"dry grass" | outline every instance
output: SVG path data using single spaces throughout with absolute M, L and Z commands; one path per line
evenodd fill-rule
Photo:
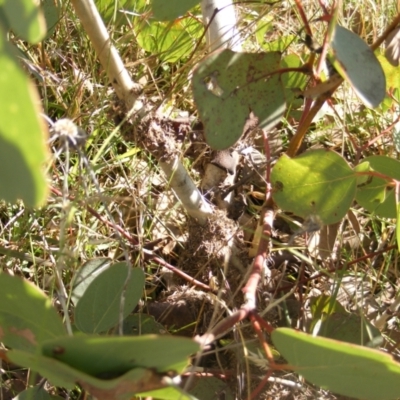
M 239 266 L 228 271 L 217 254 L 227 236 L 214 228 L 202 235 L 196 227 L 191 229 L 200 237 L 193 243 L 185 212 L 168 189 L 168 185 L 153 158 L 125 136 L 119 117 L 118 105 L 86 36 L 67 2 L 56 33 L 41 45 L 28 47 L 20 41 L 15 41 L 25 55 L 27 68 L 39 91 L 45 112 L 51 119 L 70 118 L 89 135 L 85 145 L 77 150 L 56 142 L 48 166 L 49 185 L 54 189 L 43 209 L 27 210 L 22 203 L 14 205 L 2 204 L 0 210 L 0 261 L 2 270 L 27 278 L 56 299 L 61 289 L 56 283 L 56 271 L 60 272 L 67 295 L 76 270 L 86 261 L 96 257 L 108 257 L 114 261 L 129 258 L 134 265 L 144 269 L 147 276 L 145 304 L 157 301 L 175 306 L 181 301 L 189 311 L 189 315 L 169 313 L 172 321 L 162 320 L 171 331 L 189 327 L 184 334 L 204 333 L 210 323 L 223 317 L 223 307 L 215 312 L 215 300 L 201 292 L 187 293 L 185 282 L 166 273 L 160 264 L 144 256 L 151 253 L 207 284 L 224 288 L 222 299 L 230 311 L 242 303 L 240 288 L 246 271 Z M 398 271 L 398 254 L 395 248 L 373 256 L 374 251 L 390 248 L 395 245 L 394 222 L 370 215 L 356 205 L 338 228 L 332 239 L 336 250 L 335 257 L 313 258 L 311 238 L 307 233 L 296 238 L 297 254 L 283 252 L 281 243 L 288 242 L 296 227 L 294 217 L 278 212 L 273 253 L 275 264 L 273 271 L 274 284 L 264 282 L 259 291 L 260 312 L 283 293 L 276 290 L 278 286 L 290 289 L 299 277 L 307 278 L 306 283 L 288 299 L 267 314 L 270 323 L 307 329 L 311 322 L 309 298 L 323 294 L 335 296 L 347 310 L 360 314 L 373 321 L 397 295 Z M 138 46 L 129 23 L 115 28 L 110 24 L 114 39 L 135 80 L 144 84 L 144 97 L 150 104 L 163 105 L 166 112 L 180 109 L 196 116 L 188 78 L 190 71 L 203 54 L 200 45 L 189 62 L 165 63 L 156 55 L 148 54 Z M 355 162 L 354 142 L 363 145 L 391 124 L 393 110 L 380 108 L 374 111 L 362 109 L 346 87 L 338 92 L 335 112 L 330 111 L 314 125 L 307 142 L 308 147 L 327 146 L 339 152 L 351 163 Z M 266 44 L 291 35 L 285 54 L 296 54 L 306 60 L 308 52 L 302 42 L 302 25 L 292 1 L 281 1 L 273 5 L 240 3 L 241 25 L 247 37 L 246 48 L 252 51 L 265 50 Z M 241 377 L 233 390 L 237 398 L 245 398 L 250 386 L 254 388 L 265 374 L 252 331 L 244 324 L 228 337 L 224 353 L 210 362 L 213 368 L 222 368 Z M 355 30 L 370 43 L 377 38 L 395 12 L 392 1 L 344 1 L 341 23 Z M 275 374 L 284 381 L 272 381 L 259 399 L 331 399 L 342 398 L 308 384 L 293 374 Z M 251 261 L 246 248 L 252 240 L 255 226 L 260 210 L 257 194 L 265 189 L 253 182 L 241 186 L 238 195 L 247 198 L 247 209 L 250 221 L 247 227 L 239 227 L 235 221 L 227 230 L 240 241 L 242 266 Z M 199 185 L 203 172 L 203 155 L 209 156 L 209 149 L 193 137 L 199 134 L 191 127 L 179 145 L 185 165 L 190 169 L 193 178 Z M 395 313 L 385 331 L 383 346 L 398 358 L 398 320 Z M 279 156 L 298 122 L 289 118 L 278 129 L 275 157 Z M 363 156 L 374 154 L 398 155 L 391 139 L 378 141 L 364 151 Z M 26 378 L 7 373 L 3 379 L 3 399 L 10 398 L 10 391 L 19 389 L 6 377 L 22 381 Z M 316 1 L 304 1 L 303 5 L 310 21 L 321 15 Z M 322 40 L 324 25 L 316 22 L 312 24 L 317 40 Z M 116 230 L 116 226 L 135 239 L 137 246 Z M 255 34 L 265 26 L 271 27 L 262 37 Z M 70 394 L 70 398 L 84 398 L 78 391 Z M 246 359 L 242 355 L 249 350 L 253 356 Z M 242 228 L 246 233 L 237 235 Z M 338 272 L 346 264 L 345 271 Z

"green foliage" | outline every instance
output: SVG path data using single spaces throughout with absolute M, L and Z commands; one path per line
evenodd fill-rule
M 314 336 L 286 328 L 278 328 L 272 334 L 273 343 L 293 368 L 306 379 L 315 384 L 324 388 L 328 388 L 338 394 L 369 400 L 392 400 L 398 398 L 400 393 L 400 364 L 396 363 L 391 356 L 376 350 L 330 339 Z
M 7 346 L 33 353 L 43 341 L 65 335 L 65 329 L 61 320 L 52 306 L 50 300 L 34 285 L 26 281 L 3 274 L 0 274 L 0 323 L 1 341 Z
M 246 124 L 250 118 L 250 110 L 254 113 L 261 128 L 270 129 L 279 122 L 285 110 L 285 100 L 280 75 L 275 73 L 279 69 L 280 53 L 274 52 L 261 54 L 243 53 L 235 53 L 229 49 L 215 52 L 204 59 L 198 66 L 194 72 L 192 81 L 193 85 L 194 98 L 197 105 L 200 117 L 204 124 L 207 143 L 213 148 L 221 150 L 229 147 L 236 143 L 247 128 Z
M 41 0 L 41 6 L 46 23 L 47 31 L 46 38 L 50 37 L 54 32 L 57 24 L 61 16 L 61 10 L 59 0 Z
M 192 36 L 188 33 L 187 22 L 181 21 L 166 23 L 157 21 L 153 19 L 147 19 L 140 24 L 137 28 L 138 29 L 137 38 L 138 43 L 143 49 L 152 54 L 156 54 L 165 62 L 176 62 L 183 58 L 187 57 L 193 49 L 193 43 Z M 195 21 L 190 21 L 190 24 L 193 25 L 192 30 L 199 24 Z
M 200 0 L 172 0 L 167 2 L 163 0 L 152 0 L 152 7 L 155 18 L 162 21 L 164 20 L 168 20 L 170 21 L 186 13 L 190 9 L 200 2 Z
M 227 383 L 221 380 L 214 377 L 207 377 L 205 378 L 197 379 L 189 393 L 193 394 L 198 400 L 207 400 L 212 399 L 215 395 L 215 393 L 222 393 L 223 391 L 226 400 L 231 400 L 235 399 L 235 397 Z
M 46 33 L 44 21 L 40 8 L 36 6 L 32 0 L 6 0 L 0 7 L 0 150 L 0 198 L 13 203 L 20 198 L 29 206 L 36 206 L 44 202 L 47 192 L 47 187 L 44 175 L 41 169 L 47 157 L 47 150 L 45 146 L 46 130 L 40 115 L 39 100 L 35 89 L 26 76 L 19 64 L 15 50 L 6 38 L 5 33 L 9 28 L 26 40 L 33 42 L 39 42 Z
M 40 387 L 34 387 L 25 390 L 19 393 L 17 397 L 14 398 L 17 400 L 62 400 L 62 397 L 56 396 L 54 395 L 50 395 L 47 391 Z
M 202 26 L 196 19 L 181 19 L 171 22 L 162 22 L 165 20 L 170 20 L 174 19 L 172 15 L 180 14 L 192 7 L 186 8 L 187 4 L 185 2 L 175 1 L 175 5 L 182 6 L 175 9 L 171 3 L 154 4 L 156 16 L 151 15 L 151 8 L 145 0 L 120 0 L 116 2 L 107 0 L 96 0 L 99 11 L 106 22 L 121 26 L 127 19 L 131 21 L 137 42 L 142 49 L 148 52 L 152 55 L 156 55 L 164 62 L 174 63 L 189 56 L 193 49 L 195 41 L 201 36 Z M 135 16 L 131 18 L 130 14 L 124 14 L 121 10 L 133 11 Z
M 19 36 L 23 39 L 32 43 L 37 43 L 42 40 L 46 33 L 46 29 L 45 20 L 40 8 L 33 0 L 4 0 L 0 6 L 1 13 L 4 13 L 5 18 L 8 22 L 8 26 Z
M 323 224 L 332 224 L 341 220 L 347 212 L 355 196 L 357 178 L 354 172 L 343 158 L 333 151 L 317 150 L 307 152 L 293 159 L 283 155 L 272 170 L 271 181 L 273 188 L 273 198 L 282 209 L 294 212 L 295 214 L 306 218 L 312 215 L 317 215 L 321 220 Z
M 2 342 L 13 349 L 6 353 L 10 360 L 20 365 L 31 369 L 46 377 L 55 385 L 71 389 L 78 383 L 94 395 L 100 396 L 111 393 L 118 399 L 129 398 L 134 393 L 157 390 L 161 399 L 163 391 L 159 389 L 168 387 L 171 383 L 165 372 L 180 374 L 188 363 L 187 358 L 199 349 L 199 345 L 190 339 L 168 336 L 153 335 L 131 336 L 97 336 L 82 334 L 74 336 L 67 336 L 63 325 L 49 299 L 34 285 L 18 278 L 0 274 L 0 329 Z M 107 291 L 102 285 L 105 279 L 112 283 L 110 292 L 120 293 L 126 279 L 127 266 L 120 263 L 105 269 L 87 286 L 78 304 L 92 291 L 97 292 L 98 297 L 108 298 L 107 293 L 99 292 L 102 288 Z M 127 300 L 129 310 L 141 295 L 144 283 L 144 276 L 141 270 L 134 268 L 131 272 L 131 280 L 136 282 L 131 287 L 129 281 L 126 288 L 127 297 L 133 297 L 135 301 Z M 93 304 L 97 305 L 104 314 L 110 311 L 108 306 L 94 299 Z M 87 318 L 92 320 L 92 310 L 88 310 Z M 114 311 L 118 318 L 119 313 L 118 306 Z M 111 316 L 107 320 L 110 325 Z
M 310 331 L 313 332 L 316 326 L 318 327 L 317 335 L 350 343 L 365 345 L 372 343 L 382 342 L 382 338 L 379 330 L 359 315 L 347 312 L 343 306 L 332 296 L 323 295 L 311 299 L 312 322 Z
M 382 67 L 373 52 L 365 42 L 356 34 L 338 25 L 335 29 L 331 44 L 332 62 L 336 69 L 344 79 L 348 81 L 364 104 L 370 107 L 377 107 L 383 100 L 385 96 L 386 86 L 385 76 Z
M 116 325 L 120 317 L 119 313 L 121 302 L 121 295 L 125 298 L 123 310 L 123 318 L 127 317 L 133 310 L 141 297 L 145 279 L 143 271 L 137 267 L 129 271 L 126 263 L 118 263 L 106 269 L 91 282 L 77 303 L 74 312 L 75 323 L 78 329 L 86 333 L 99 333 L 104 332 Z M 127 274 L 130 273 L 129 280 Z
M 396 218 L 397 214 L 397 207 L 395 195 L 395 189 L 388 179 L 396 180 L 400 181 L 400 162 L 392 158 L 385 156 L 371 156 L 364 159 L 362 163 L 355 168 L 355 171 L 367 171 L 380 173 L 388 177 L 387 180 L 371 175 L 368 180 L 364 175 L 358 186 L 356 197 L 357 202 L 368 211 L 384 218 Z
M 197 352 L 200 346 L 190 339 L 179 337 L 154 335 L 126 336 L 121 337 L 117 336 L 78 335 L 71 337 L 63 337 L 47 341 L 42 344 L 42 355 L 55 359 L 89 375 L 106 378 L 121 375 L 134 368 L 151 368 L 159 372 L 168 372 L 181 373 L 188 363 L 187 359 L 189 355 Z

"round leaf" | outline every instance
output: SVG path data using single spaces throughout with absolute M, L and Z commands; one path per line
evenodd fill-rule
M 365 105 L 372 108 L 377 107 L 383 100 L 386 92 L 386 82 L 384 73 L 380 63 L 371 49 L 358 35 L 347 29 L 337 25 L 335 29 L 331 44 L 331 52 L 333 65 L 342 77 L 348 81 Z
M 97 333 L 104 332 L 113 327 L 119 322 L 121 298 L 124 292 L 125 299 L 123 313 L 123 319 L 134 309 L 142 295 L 144 284 L 144 272 L 139 268 L 134 268 L 130 271 L 131 275 L 129 281 L 126 283 L 128 268 L 125 263 L 118 263 L 108 268 L 95 278 L 90 284 L 79 301 L 74 311 L 75 323 L 78 329 L 87 333 Z
M 400 364 L 395 362 L 392 357 L 379 351 L 360 346 L 321 337 L 317 337 L 301 332 L 286 328 L 279 328 L 272 332 L 272 341 L 279 351 L 296 371 L 312 383 L 328 389 L 338 394 L 368 400 L 392 400 L 400 397 Z
M 201 119 L 204 124 L 206 141 L 214 149 L 223 150 L 235 144 L 245 131 L 254 129 L 257 125 L 262 128 L 269 129 L 276 125 L 280 120 L 285 110 L 285 99 L 280 77 L 278 73 L 280 66 L 280 53 L 276 52 L 264 53 L 236 53 L 227 49 L 212 53 L 201 62 L 194 72 L 192 81 L 194 97 Z M 255 117 L 250 118 L 251 111 Z
M 328 225 L 340 221 L 345 215 L 350 207 L 355 195 L 356 187 L 356 176 L 345 160 L 335 152 L 324 150 L 307 151 L 294 159 L 284 155 L 280 158 L 272 171 L 271 178 L 273 186 L 273 198 L 280 208 L 286 211 L 290 211 L 303 218 L 318 216 L 322 223 Z
M 374 213 L 379 216 L 386 218 L 396 218 L 397 214 L 397 210 L 395 198 L 395 192 L 394 187 L 388 185 L 389 182 L 381 178 L 374 177 L 369 180 L 363 175 L 364 180 L 358 185 L 356 195 L 356 201 L 363 207 L 370 212 Z M 384 156 L 372 156 L 364 159 L 362 163 L 355 168 L 355 171 L 363 171 L 368 170 L 378 172 L 393 178 L 393 179 L 400 180 L 400 162 L 392 158 Z
M 72 283 L 72 288 L 71 299 L 76 306 L 90 284 L 95 278 L 111 266 L 111 260 L 108 258 L 97 258 L 88 261 L 82 265 L 73 278 Z

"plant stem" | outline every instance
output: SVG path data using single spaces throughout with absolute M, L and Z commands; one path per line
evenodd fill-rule
M 119 99 L 124 101 L 127 109 L 137 111 L 141 110 L 141 103 L 138 99 L 141 86 L 133 82 L 116 48 L 112 45 L 110 37 L 93 0 L 71 0 L 74 9 L 81 22 L 84 29 L 88 35 L 91 42 L 102 65 L 105 69 L 108 77 L 114 88 Z M 166 175 L 166 177 L 176 195 L 184 206 L 190 216 L 197 218 L 200 224 L 204 224 L 212 212 L 210 205 L 206 202 L 194 184 L 189 175 L 181 163 L 177 154 L 173 159 L 166 163 L 160 161 L 160 165 Z
M 210 52 L 224 48 L 229 48 L 235 51 L 242 51 L 242 41 L 237 28 L 237 18 L 232 0 L 201 0 L 201 6 L 204 24 L 208 26 L 208 31 L 206 35 L 207 47 Z

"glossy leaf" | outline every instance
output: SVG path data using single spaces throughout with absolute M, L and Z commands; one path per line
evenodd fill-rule
M 333 151 L 321 150 L 315 150 L 306 152 L 295 158 L 290 158 L 284 155 L 280 158 L 272 170 L 271 179 L 273 186 L 273 197 L 279 207 L 286 211 L 290 211 L 304 218 L 312 216 L 317 216 L 323 224 L 329 225 L 339 221 L 345 216 L 354 198 L 356 189 L 356 177 L 353 171 L 344 159 Z
M 383 101 L 386 91 L 386 84 L 385 75 L 381 66 L 374 53 L 367 44 L 355 33 L 347 29 L 337 25 L 335 29 L 331 44 L 331 52 L 333 65 L 342 77 L 348 81 L 365 105 L 372 108 L 376 107 Z
M 164 0 L 152 0 L 152 7 L 155 19 L 166 21 L 167 20 L 171 21 L 183 15 L 201 1 L 199 0 L 171 0 L 167 2 Z
M 389 185 L 390 182 L 378 177 L 373 177 L 361 176 L 357 187 L 356 200 L 360 205 L 370 212 L 374 213 L 379 216 L 386 218 L 396 218 L 397 214 L 397 210 L 395 198 L 395 192 L 394 187 Z M 397 180 L 400 180 L 400 162 L 392 158 L 384 156 L 372 156 L 364 159 L 362 163 L 355 168 L 355 171 L 375 171 Z
M 188 357 L 199 350 L 199 345 L 191 339 L 179 337 L 153 335 L 112 337 L 108 336 L 103 337 L 97 336 L 80 335 L 72 337 L 66 337 L 48 341 L 42 345 L 43 355 L 56 359 L 80 371 L 93 376 L 102 376 L 123 374 L 133 368 L 153 368 L 159 372 L 174 371 L 181 373 L 187 364 Z
M 40 110 L 38 106 L 40 102 L 35 88 L 29 81 L 15 57 L 14 50 L 6 40 L 5 35 L 0 33 L 0 198 L 10 202 L 14 202 L 19 199 L 23 200 L 27 206 L 37 206 L 44 202 L 47 192 L 47 183 L 42 168 L 47 158 L 47 147 L 45 143 L 47 135 L 47 128 L 44 124 L 39 114 Z
M 321 337 L 317 337 L 301 332 L 286 328 L 279 328 L 272 332 L 272 341 L 282 355 L 296 372 L 312 383 L 321 387 L 343 395 L 368 400 L 392 400 L 400 397 L 400 364 L 395 362 L 391 356 L 382 352 L 364 347 Z
M 284 92 L 279 74 L 280 62 L 280 53 L 275 52 L 267 53 L 238 53 L 228 50 L 218 51 L 211 54 L 200 63 L 194 72 L 192 81 L 194 97 L 201 119 L 204 124 L 206 141 L 212 148 L 220 150 L 228 148 L 236 143 L 247 128 L 246 123 L 250 123 L 250 111 L 258 118 L 258 124 L 261 128 L 270 129 L 279 122 L 285 110 L 285 103 Z
M 11 348 L 34 352 L 37 346 L 43 341 L 65 335 L 65 330 L 60 317 L 52 306 L 51 300 L 41 291 L 37 287 L 25 280 L 2 273 L 0 276 L 0 341 Z
M 93 280 L 83 294 L 76 306 L 74 313 L 74 317 L 77 328 L 83 332 L 90 333 L 98 333 L 103 332 L 113 327 L 119 322 L 121 298 L 124 292 L 125 299 L 123 313 L 123 319 L 135 308 L 142 295 L 144 284 L 144 272 L 139 268 L 133 268 L 130 272 L 131 276 L 127 283 L 128 266 L 124 263 L 118 263 L 106 269 Z
M 36 43 L 43 39 L 46 33 L 46 24 L 41 9 L 38 5 L 38 2 L 33 0 L 4 0 L 3 5 L 3 9 L 11 29 L 19 36 L 23 39 L 32 43 Z

